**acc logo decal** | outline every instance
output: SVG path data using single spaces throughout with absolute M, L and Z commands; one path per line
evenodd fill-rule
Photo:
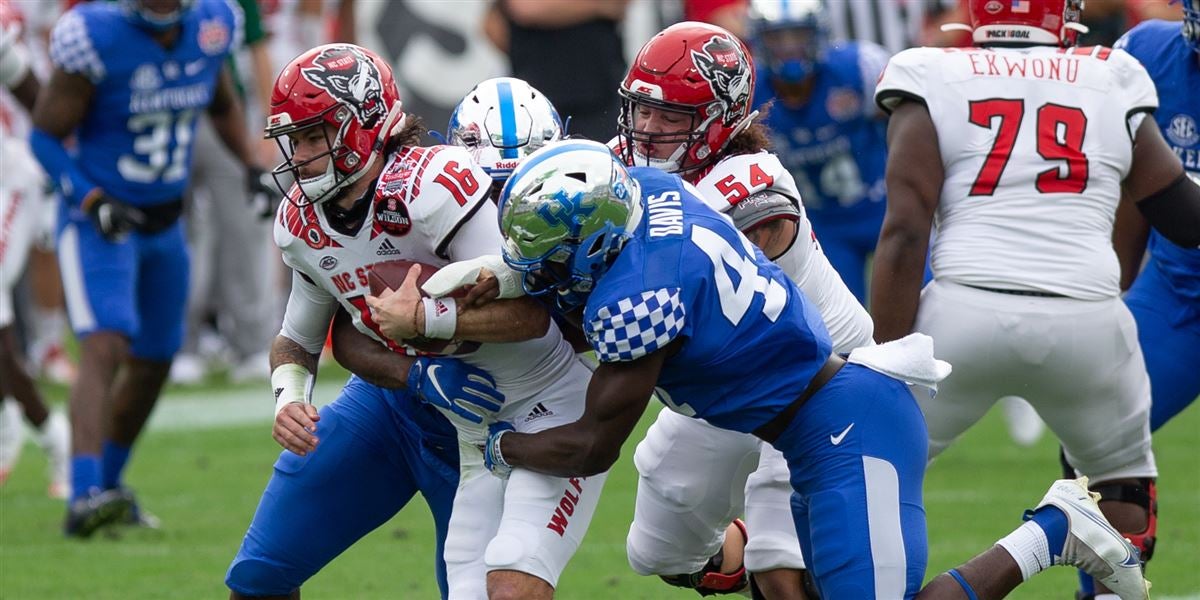
M 988 13 L 994 15 L 998 13 L 1002 10 L 1004 5 L 998 0 L 991 0 L 984 5 L 984 10 Z
M 322 269 L 327 270 L 331 270 L 337 267 L 338 261 L 336 257 L 332 256 L 325 256 L 320 260 L 319 265 Z

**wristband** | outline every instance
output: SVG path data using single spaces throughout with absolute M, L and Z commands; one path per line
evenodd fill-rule
M 457 312 L 456 301 L 452 298 L 424 298 L 423 302 L 425 314 L 424 337 L 435 339 L 453 339 L 455 333 L 457 321 Z
M 311 404 L 311 399 L 315 378 L 308 370 L 299 364 L 291 363 L 285 363 L 275 368 L 271 375 L 271 385 L 276 401 L 274 414 L 278 415 L 285 405 L 292 403 L 302 403 Z

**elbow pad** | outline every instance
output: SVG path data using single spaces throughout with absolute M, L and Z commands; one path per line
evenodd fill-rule
M 1181 174 L 1178 178 L 1159 191 L 1138 202 L 1137 206 L 1150 224 L 1165 238 L 1175 244 L 1184 248 L 1200 248 L 1200 187 L 1185 174 Z

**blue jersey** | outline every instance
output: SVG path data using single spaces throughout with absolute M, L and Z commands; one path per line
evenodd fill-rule
M 782 270 L 763 256 L 726 218 L 711 210 L 683 180 L 650 167 L 630 168 L 630 175 L 640 183 L 645 214 L 635 233 L 590 295 L 584 314 L 584 329 L 601 362 L 636 360 L 679 339 L 683 344 L 665 363 L 658 382 L 660 399 L 678 413 L 705 419 L 720 427 L 748 433 L 767 422 L 799 396 L 831 353 L 832 343 L 820 316 Z
M 1186 170 L 1194 180 L 1200 181 L 1200 58 L 1181 36 L 1182 22 L 1151 20 L 1142 23 L 1128 32 L 1114 46 L 1122 48 L 1141 62 L 1154 82 L 1159 95 L 1159 107 L 1155 114 L 1155 119 L 1168 143 L 1180 158 Z M 1200 250 L 1182 248 L 1161 237 L 1157 232 L 1152 232 L 1148 247 L 1154 264 L 1160 269 L 1175 292 L 1194 301 L 1200 301 Z
M 771 106 L 766 123 L 773 132 L 773 150 L 794 177 L 806 209 L 818 217 L 834 217 L 850 220 L 870 218 L 881 220 L 885 209 L 886 123 L 878 115 L 873 99 L 875 84 L 888 59 L 888 53 L 879 46 L 863 42 L 851 42 L 830 48 L 817 64 L 811 94 L 805 105 L 797 109 L 786 106 L 778 100 Z M 758 109 L 776 96 L 768 69 L 759 67 L 754 103 Z
M 116 3 L 94 2 L 80 4 L 61 17 L 51 35 L 50 54 L 55 68 L 87 78 L 95 87 L 87 112 L 76 131 L 75 159 L 82 173 L 112 196 L 135 205 L 155 204 L 182 197 L 188 182 L 196 119 L 212 100 L 219 72 L 240 30 L 241 9 L 226 0 L 198 0 L 183 19 L 180 40 L 168 50 L 157 43 L 148 31 L 133 24 Z

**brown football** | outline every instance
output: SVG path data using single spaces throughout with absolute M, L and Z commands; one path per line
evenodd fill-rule
M 418 286 L 423 284 L 440 268 L 429 264 L 406 260 L 390 260 L 372 265 L 368 275 L 368 280 L 371 294 L 377 296 L 387 289 L 398 289 L 404 281 L 411 267 L 417 264 L 421 265 L 421 272 L 418 278 Z M 444 355 L 459 355 L 473 352 L 479 348 L 479 343 L 465 340 L 448 340 L 419 337 L 410 339 L 402 340 L 405 345 L 422 353 Z M 464 289 L 449 295 L 453 297 L 461 297 L 466 294 Z M 427 295 L 422 291 L 423 297 Z

